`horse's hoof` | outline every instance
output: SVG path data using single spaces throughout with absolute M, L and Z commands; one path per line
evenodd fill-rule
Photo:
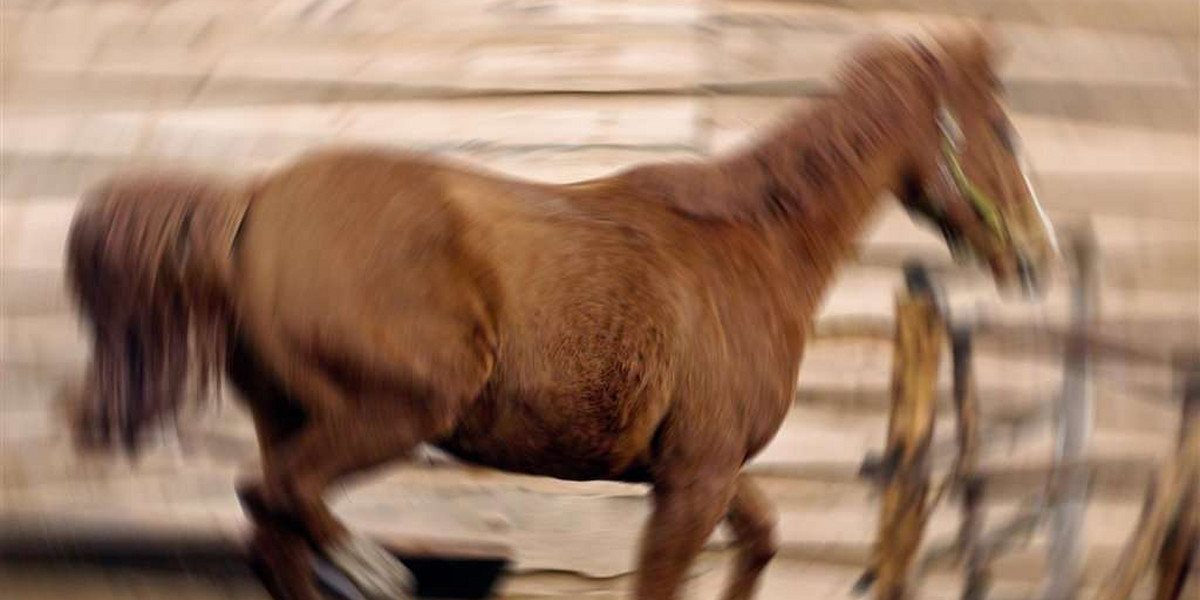
M 327 559 L 346 575 L 363 594 L 372 600 L 408 600 L 412 598 L 415 587 L 415 581 L 409 570 L 383 548 L 358 535 L 352 534 L 334 545 L 326 552 Z

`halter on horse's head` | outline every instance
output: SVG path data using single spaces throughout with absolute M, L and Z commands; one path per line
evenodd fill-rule
M 957 258 L 974 257 L 987 264 L 1002 290 L 1020 286 L 1028 295 L 1042 291 L 1048 268 L 1057 255 L 1054 233 L 1030 183 L 1016 135 L 999 101 L 1000 85 L 994 70 L 994 50 L 986 29 L 968 29 L 911 42 L 917 60 L 923 64 L 929 76 L 935 108 L 931 116 L 933 139 L 921 141 L 928 148 L 909 175 L 900 199 L 907 208 L 938 226 Z

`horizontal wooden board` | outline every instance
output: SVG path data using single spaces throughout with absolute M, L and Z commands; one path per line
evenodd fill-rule
M 978 312 L 983 312 L 1010 322 L 1062 324 L 1069 312 L 1068 291 L 1066 274 L 1060 270 L 1051 274 L 1052 279 L 1045 297 L 1034 302 L 1027 302 L 1014 298 L 997 297 L 997 291 L 988 276 L 966 277 L 949 289 L 951 303 L 961 308 L 963 316 Z M 1178 320 L 1185 323 L 1195 320 L 1195 289 L 1167 291 L 1152 289 L 1143 290 L 1106 286 L 1102 281 L 1099 295 L 1102 299 L 1098 310 L 1100 322 L 1145 319 Z M 887 317 L 891 316 L 893 293 L 897 288 L 895 275 L 886 273 L 876 277 L 863 277 L 834 286 L 826 296 L 819 316 L 826 318 L 832 317 L 873 315 Z M 899 252 L 899 256 L 923 257 L 917 245 L 897 246 L 908 250 Z M 925 248 L 936 248 L 939 254 L 946 251 L 932 243 Z
M 0 225 L 3 236 L 0 240 L 0 247 L 3 265 L 10 269 L 62 272 L 65 266 L 65 250 L 67 237 L 78 200 L 30 203 L 21 205 L 7 204 L 0 206 Z
M 796 470 L 818 472 L 827 467 L 838 465 L 851 474 L 865 454 L 881 450 L 889 396 L 891 350 L 885 346 L 847 352 L 838 345 L 818 344 L 810 348 L 801 374 L 796 404 L 775 440 L 751 467 L 769 472 Z M 1048 457 L 1046 414 L 1059 391 L 1059 365 L 1051 359 L 1039 364 L 990 355 L 982 345 L 977 364 L 983 418 L 996 441 L 997 468 L 1028 464 Z M 1094 379 L 1095 425 L 1106 436 L 1097 442 L 1097 459 L 1122 460 L 1133 456 L 1150 459 L 1161 455 L 1178 425 L 1177 392 L 1168 373 L 1108 372 L 1108 367 L 1097 367 Z M 67 442 L 64 417 L 68 401 L 76 398 L 86 350 L 78 339 L 70 350 L 54 352 L 54 360 L 62 361 L 64 353 L 77 355 L 72 363 L 7 364 L 4 373 L 4 426 L 13 454 L 35 454 L 48 443 L 53 447 Z M 184 417 L 178 442 L 185 451 L 228 465 L 253 460 L 256 450 L 249 421 L 237 403 L 226 402 L 220 412 Z M 951 434 L 948 367 L 942 373 L 939 396 L 942 416 L 939 439 Z M 1148 382 L 1153 393 L 1126 385 L 1141 378 Z M 1012 428 L 1031 418 L 1032 427 Z M 226 391 L 225 398 L 237 398 L 236 392 Z M 437 453 L 421 460 L 436 460 Z M 51 328 L 41 322 L 41 332 Z M 10 336 L 4 343 L 15 344 Z
M 58 369 L 82 366 L 87 356 L 87 347 L 82 327 L 73 316 L 3 319 L 3 345 L 0 349 L 0 362 L 5 366 L 16 366 L 33 369 L 47 368 Z
M 690 0 L 539 0 L 535 3 L 505 0 L 447 0 L 434 3 L 383 0 L 206 0 L 202 2 L 97 0 L 60 0 L 48 3 L 13 0 L 5 4 L 3 14 L 14 19 L 67 19 L 90 20 L 105 24 L 127 24 L 129 33 L 188 25 L 199 26 L 222 20 L 237 21 L 273 31 L 340 34 L 376 34 L 399 30 L 448 32 L 517 26 L 541 27 L 565 25 L 626 24 L 642 25 L 686 23 L 703 15 L 704 3 Z
M 1086 173 L 1038 169 L 1034 182 L 1042 202 L 1065 214 L 1086 215 L 1110 215 L 1128 218 L 1170 218 L 1179 223 L 1200 222 L 1200 203 L 1195 201 L 1200 195 L 1200 180 L 1193 169 L 1172 173 L 1156 173 L 1151 176 L 1126 172 Z
M 651 100 L 636 98 L 548 97 L 536 99 L 431 101 L 261 108 L 201 109 L 150 114 L 117 114 L 86 116 L 31 116 L 7 118 L 3 126 L 7 155 L 43 155 L 64 154 L 88 157 L 220 160 L 231 164 L 278 159 L 321 144 L 371 144 L 444 151 L 467 148 L 500 146 L 528 150 L 559 147 L 645 147 L 667 150 L 689 149 L 693 143 L 696 102 L 686 98 L 662 98 Z
M 793 3 L 785 16 L 774 10 L 768 19 L 751 19 L 744 13 L 718 25 L 718 63 L 711 83 L 762 81 L 804 81 L 829 84 L 840 57 L 868 36 L 883 31 L 907 33 L 939 20 L 926 15 L 874 11 L 867 19 L 855 11 Z M 1007 45 L 1008 53 L 1001 70 L 1004 79 L 1011 82 L 1052 82 L 1082 85 L 1134 85 L 1196 87 L 1194 63 L 1182 55 L 1189 48 L 1172 39 L 1143 34 L 1005 22 L 997 22 L 997 31 Z
M 376 31 L 399 26 L 457 27 L 517 22 L 527 24 L 568 23 L 589 23 L 599 20 L 642 23 L 693 18 L 707 9 L 734 17 L 785 17 L 795 11 L 797 6 L 851 9 L 868 19 L 874 12 L 899 12 L 922 16 L 990 17 L 998 20 L 1054 26 L 1075 26 L 1117 31 L 1132 31 L 1171 35 L 1187 35 L 1195 32 L 1197 7 L 1186 0 L 1155 0 L 1146 3 L 1129 0 L 1044 0 L 1035 6 L 1021 0 L 798 0 L 723 0 L 717 3 L 704 3 L 693 0 L 616 0 L 612 2 L 545 0 L 532 3 L 497 0 L 456 0 L 434 3 L 390 2 L 383 0 L 323 0 L 316 2 L 303 0 L 178 2 L 157 1 L 132 3 L 115 0 L 62 0 L 50 4 L 36 0 L 9 0 L 4 10 L 14 16 L 47 13 L 97 19 L 116 18 L 140 25 L 159 23 L 202 22 L 227 15 L 274 26 L 320 30 Z
M 8 241 L 0 246 L 10 253 L 0 263 L 0 317 L 63 315 L 73 309 L 66 292 L 64 244 L 68 221 L 63 221 L 52 228 L 38 229 L 14 215 L 3 229 Z M 1141 297 L 1147 302 L 1163 297 L 1169 307 L 1200 295 L 1200 259 L 1191 242 L 1106 249 L 1099 266 L 1104 290 L 1115 290 L 1124 297 Z M 900 284 L 900 270 L 904 262 L 911 259 L 922 260 L 944 285 L 976 291 L 980 301 L 985 301 L 992 288 L 988 275 L 982 270 L 970 266 L 955 264 L 936 239 L 912 244 L 891 244 L 882 242 L 864 245 L 856 257 L 843 266 L 839 278 L 843 281 L 878 280 L 881 286 L 897 289 Z M 1059 272 L 1054 275 L 1058 285 L 1063 284 L 1063 274 Z M 69 218 L 68 203 L 64 202 L 65 218 Z
M 722 0 L 717 6 L 731 19 L 766 19 L 787 20 L 795 14 L 798 6 L 808 8 L 850 9 L 867 19 L 878 13 L 903 13 L 918 17 L 940 17 L 989 18 L 997 21 L 1055 27 L 1077 27 L 1119 32 L 1135 32 L 1171 36 L 1193 36 L 1197 29 L 1197 6 L 1186 0 L 1154 0 L 1148 3 L 1129 0 L 1044 0 L 1034 3 L 1021 0 L 823 0 Z
M 469 157 L 486 166 L 493 159 L 497 168 L 536 162 L 526 155 L 537 152 L 572 154 L 579 163 L 585 151 L 627 150 L 645 152 L 642 160 L 691 154 L 707 147 L 720 151 L 755 138 L 793 104 L 785 99 L 718 99 L 710 116 L 700 100 L 687 98 L 589 97 L 553 97 L 533 99 L 465 99 L 449 102 L 358 103 L 282 108 L 221 108 L 169 111 L 157 116 L 136 113 L 83 116 L 24 116 L 5 119 L 6 198 L 51 194 L 58 188 L 77 192 L 79 173 L 103 173 L 135 159 L 219 165 L 270 165 L 311 148 L 333 144 L 367 144 L 436 151 Z M 1197 146 L 1196 136 L 1137 128 L 1125 128 L 1016 115 L 1039 179 L 1049 181 L 1045 201 L 1054 209 L 1061 198 L 1071 212 L 1091 211 L 1091 193 L 1098 190 L 1094 203 L 1118 211 L 1121 202 L 1162 202 L 1165 208 L 1148 211 L 1194 216 Z
M 868 453 L 881 450 L 884 439 L 892 359 L 888 347 L 849 351 L 834 345 L 818 344 L 810 348 L 801 370 L 796 403 L 771 445 L 754 461 L 755 466 L 856 464 Z M 78 329 L 42 320 L 7 320 L 5 345 L 11 348 L 2 359 L 11 380 L 5 391 L 7 427 L 19 429 L 19 439 L 35 444 L 54 437 L 61 426 L 53 424 L 77 391 L 88 350 Z M 1002 439 L 1010 433 L 1019 433 L 1024 445 L 1017 452 L 1002 445 L 996 458 L 1005 464 L 1047 457 L 1045 414 L 1059 393 L 1061 365 L 1051 359 L 1038 362 L 983 353 L 976 361 L 983 417 Z M 1176 395 L 1168 372 L 1157 376 L 1131 371 L 1123 376 L 1147 382 L 1139 388 L 1126 389 L 1119 380 L 1113 385 L 1098 375 L 1095 381 L 1096 425 L 1107 438 L 1095 448 L 1100 458 L 1157 457 L 1166 449 L 1157 442 L 1169 442 L 1178 422 Z M 256 455 L 249 421 L 238 409 L 191 423 L 195 416 L 185 420 L 184 443 L 195 435 L 209 440 L 200 444 L 218 460 L 241 461 Z M 945 436 L 950 434 L 949 368 L 942 369 L 940 391 Z M 48 333 L 57 329 L 65 340 L 55 342 Z M 1026 420 L 1031 427 L 1012 428 Z M 27 368 L 32 375 L 19 376 Z M 35 382 L 21 384 L 34 376 Z
M 1105 286 L 1119 289 L 1188 294 L 1195 294 L 1200 285 L 1200 259 L 1192 243 L 1151 245 L 1131 248 L 1106 249 L 1100 261 L 1101 277 Z M 933 238 L 918 244 L 888 244 L 880 243 L 861 246 L 855 259 L 860 268 L 881 270 L 891 272 L 901 268 L 907 260 L 920 261 L 946 285 L 958 285 L 962 282 L 977 285 L 987 277 L 986 273 L 972 266 L 955 263 L 949 253 Z M 1056 271 L 1053 276 L 1058 281 L 1062 281 L 1062 273 Z
M 271 78 L 228 72 L 219 76 L 189 73 L 159 73 L 136 70 L 58 69 L 19 65 L 10 70 L 0 96 L 10 114 L 38 114 L 68 111 L 87 112 L 142 111 L 209 107 L 394 101 L 403 99 L 481 97 L 534 97 L 559 91 L 499 84 L 488 88 L 461 88 L 435 83 L 420 84 L 419 79 L 402 73 L 387 75 L 383 72 L 401 68 L 392 61 L 383 61 L 362 67 L 368 75 L 326 79 L 288 77 L 289 69 Z M 1029 114 L 1174 131 L 1195 131 L 1200 118 L 1195 100 L 1198 91 L 1191 87 L 1110 84 L 1085 86 L 1027 81 L 1010 83 L 1004 98 L 1009 107 Z M 809 83 L 749 83 L 667 87 L 650 84 L 587 90 L 592 93 L 628 95 L 632 92 L 644 97 L 689 95 L 694 96 L 756 95 L 767 97 L 800 97 L 825 91 Z M 255 64 L 270 63 L 267 58 Z
M 890 394 L 889 389 L 892 354 L 890 342 L 861 341 L 853 343 L 817 338 L 809 345 L 800 374 L 796 406 L 842 420 L 886 415 Z M 63 386 L 77 383 L 87 351 L 84 335 L 72 318 L 54 319 L 10 319 L 4 323 L 15 330 L 40 328 L 33 340 L 13 335 L 9 343 L 13 345 L 11 382 L 23 381 L 22 372 L 43 382 L 23 392 L 13 382 L 9 409 L 41 407 L 56 396 Z M 1035 416 L 1038 407 L 1053 401 L 1059 392 L 1061 361 L 1053 354 L 1027 350 L 1025 354 L 998 352 L 987 339 L 978 340 L 978 376 L 984 416 L 1006 424 Z M 1137 368 L 1099 361 L 1095 373 L 1100 426 L 1137 431 L 1160 431 L 1171 428 L 1177 416 L 1175 383 L 1168 368 Z M 22 350 L 21 340 L 28 346 L 57 349 L 53 359 L 29 365 L 18 361 L 17 350 Z M 246 437 L 251 434 L 245 419 L 223 420 L 216 431 Z M 942 371 L 938 404 L 943 412 L 950 412 L 950 380 L 948 367 Z M 61 342 L 54 343 L 52 331 L 58 329 Z M 1108 413 L 1119 414 L 1120 418 L 1108 418 Z
M 1097 325 L 1102 328 L 1110 326 L 1114 337 L 1137 341 L 1138 322 L 1156 322 L 1179 327 L 1179 334 L 1162 339 L 1171 345 L 1185 343 L 1188 334 L 1196 331 L 1196 291 L 1161 291 L 1108 287 L 1103 287 Z M 13 299 L 15 306 L 12 316 L 4 317 L 8 344 L 4 349 L 5 358 L 15 364 L 71 364 L 77 360 L 78 330 L 70 311 L 20 311 L 21 302 L 28 308 L 27 291 L 14 289 L 6 292 L 0 297 Z M 980 314 L 998 323 L 1063 328 L 1069 313 L 1069 295 L 1062 285 L 1053 286 L 1045 299 L 1035 304 L 998 301 L 993 285 L 982 276 L 974 284 L 950 291 L 951 304 L 962 318 Z M 830 289 L 817 316 L 824 320 L 871 318 L 885 324 L 892 314 L 894 293 L 898 287 L 898 273 L 882 272 L 874 274 L 868 270 L 857 276 L 843 280 Z M 26 247 L 34 263 L 42 263 L 46 270 L 55 270 L 61 263 L 62 242 L 53 242 L 52 233 L 40 240 L 43 244 Z M 1167 348 L 1156 348 L 1156 344 L 1148 340 L 1144 345 L 1165 352 Z M 63 302 L 62 298 L 49 297 L 48 302 Z M 32 252 L 39 245 L 45 252 Z M 13 255 L 23 251 L 13 246 Z
M 417 489 L 398 490 L 385 483 L 376 483 L 335 499 L 339 513 L 353 526 L 379 535 L 471 539 L 512 547 L 518 572 L 567 571 L 590 577 L 614 577 L 628 573 L 649 503 L 640 496 L 545 494 L 517 489 L 462 490 L 455 494 Z M 128 478 L 103 493 L 63 494 L 61 489 L 28 494 L 18 500 L 18 508 L 68 518 L 110 519 L 117 522 L 154 523 L 161 527 L 235 527 L 242 521 L 235 497 L 228 491 L 232 482 L 224 475 L 198 472 L 172 478 Z M 855 499 L 841 498 L 836 506 L 804 508 L 780 507 L 783 556 L 821 563 L 820 551 L 837 549 L 823 560 L 863 560 L 874 537 L 876 509 L 872 498 L 864 494 Z M 1138 506 L 1127 503 L 1096 503 L 1089 512 L 1086 530 L 1092 550 L 1111 553 L 1119 548 L 1137 521 Z M 930 527 L 930 539 L 936 543 L 951 538 L 958 517 L 950 511 L 937 512 Z M 991 515 L 993 524 L 1014 512 L 1012 504 L 993 505 Z M 709 545 L 715 549 L 727 544 L 725 532 L 719 531 Z
M 1174 132 L 1140 127 L 1128 127 L 1063 118 L 1013 113 L 1013 119 L 1035 174 L 1096 173 L 1108 178 L 1121 174 L 1142 174 L 1147 181 L 1153 177 L 1184 178 L 1177 174 L 1188 174 L 1193 186 L 1197 172 L 1198 142 L 1195 130 Z M 787 115 L 803 110 L 807 103 L 788 98 L 723 97 L 710 101 L 708 137 L 711 151 L 721 152 L 752 143 Z
M 170 597 L 180 600 L 266 600 L 267 596 L 255 579 L 243 574 L 225 574 L 216 578 L 202 573 L 177 574 L 121 570 L 92 570 L 74 569 L 67 572 L 55 567 L 24 566 L 20 568 L 0 570 L 0 578 L 22 598 L 59 598 L 63 597 L 114 598 L 136 593 L 146 598 Z M 764 575 L 759 598 L 836 598 L 848 595 L 861 573 L 861 567 L 813 563 L 784 557 L 775 560 Z M 566 573 L 537 572 L 506 575 L 494 597 L 502 599 L 525 600 L 532 598 L 587 598 L 595 600 L 620 600 L 628 597 L 633 585 L 631 576 L 597 579 Z M 706 599 L 723 589 L 733 557 L 729 551 L 714 551 L 702 555 L 688 577 L 688 592 Z M 961 584 L 957 573 L 935 573 L 920 584 L 920 598 L 930 600 L 951 600 L 961 597 Z M 1007 569 L 990 589 L 995 596 L 1006 598 L 1026 598 L 1035 596 L 1041 589 L 1028 571 L 1024 572 L 1025 580 L 1011 579 L 1012 569 Z M 1089 564 L 1090 572 L 1105 572 L 1113 565 L 1111 554 Z M 1079 592 L 1084 598 L 1098 594 L 1098 581 L 1090 576 Z M 1142 586 L 1132 598 L 1150 598 L 1149 584 Z M 1183 597 L 1200 590 L 1200 585 L 1190 584 Z M 1029 567 L 1027 559 L 1021 566 Z
M 26 229 L 14 218 L 4 230 L 9 237 L 3 248 L 12 252 L 0 265 L 0 317 L 24 317 L 64 315 L 73 309 L 66 294 L 63 249 L 65 241 L 66 222 L 57 228 L 44 230 Z M 1191 244 L 1176 244 L 1106 251 L 1101 263 L 1101 276 L 1104 290 L 1113 290 L 1124 297 L 1141 298 L 1146 304 L 1164 298 L 1166 307 L 1183 306 L 1200 293 L 1200 260 Z M 844 266 L 840 277 L 847 282 L 874 278 L 881 282 L 875 289 L 880 294 L 900 286 L 900 269 L 904 261 L 916 258 L 924 261 L 944 285 L 972 290 L 979 301 L 986 302 L 993 292 L 987 273 L 971 267 L 955 265 L 936 239 L 927 244 L 911 245 L 890 245 L 882 243 L 864 246 L 855 260 Z M 1116 316 L 1106 320 L 1113 328 L 1138 327 L 1137 320 L 1126 322 Z M 1197 320 L 1182 312 L 1177 312 L 1176 326 Z M 1057 272 L 1055 285 L 1062 284 L 1064 275 Z M 1154 315 L 1143 312 L 1143 317 L 1154 321 Z M 842 310 L 841 315 L 853 314 Z
M 1003 95 L 1003 103 L 1012 110 L 1040 116 L 1110 124 L 1123 127 L 1134 127 L 1182 132 L 1196 132 L 1200 121 L 1200 104 L 1197 100 L 1198 89 L 1190 86 L 1109 84 L 1076 85 L 1070 82 L 1048 81 L 1021 81 L 1006 85 Z
M 65 275 L 62 264 L 52 269 L 16 269 L 0 267 L 0 316 L 29 316 L 51 314 L 65 314 L 74 309 L 68 299 L 65 284 Z
M 1081 231 L 1090 231 L 1098 245 L 1097 253 L 1101 261 L 1110 254 L 1115 257 L 1126 255 L 1134 256 L 1159 249 L 1195 247 L 1200 238 L 1200 228 L 1195 226 L 1200 222 L 1181 218 L 1151 217 L 1137 218 L 1137 215 L 1111 214 L 1095 211 L 1087 215 L 1068 210 L 1060 211 L 1050 197 L 1046 198 L 1044 204 L 1061 243 L 1065 243 L 1069 237 Z M 890 203 L 883 206 L 864 234 L 863 246 L 926 248 L 939 248 L 945 244 L 925 223 L 912 217 L 897 203 Z M 1126 209 L 1131 212 L 1137 207 L 1131 206 Z M 1151 198 L 1141 203 L 1155 202 Z
M 1075 186 L 1086 178 L 1055 174 L 1043 199 L 1052 216 L 1069 224 L 1090 223 L 1102 245 L 1101 254 L 1123 264 L 1124 280 L 1136 279 L 1129 270 L 1148 266 L 1147 277 L 1153 276 L 1160 265 L 1184 278 L 1177 289 L 1186 289 L 1196 276 L 1189 273 L 1199 252 L 1187 252 L 1196 246 L 1200 228 L 1192 212 L 1195 202 L 1183 171 L 1177 171 L 1160 178 L 1157 174 L 1117 176 L 1100 175 L 1098 181 Z M 3 199 L 5 266 L 26 269 L 61 269 L 60 251 L 78 194 L 102 177 L 138 161 L 135 148 L 103 135 L 83 138 L 86 151 L 124 153 L 120 156 L 69 159 L 55 156 L 48 147 L 44 156 L 5 156 L 6 193 L 12 193 Z M 560 132 L 544 134 L 548 142 L 574 137 L 630 141 L 631 147 L 610 147 L 605 141 L 579 149 L 560 147 L 513 149 L 466 148 L 448 153 L 470 164 L 533 179 L 564 182 L 605 174 L 638 163 L 695 156 L 681 143 L 690 127 L 678 116 L 675 140 L 681 142 L 679 149 L 671 150 L 672 133 L 665 131 L 657 138 L 665 147 L 636 145 L 637 133 L 623 133 L 623 128 L 636 129 L 641 118 L 651 118 L 652 114 L 642 113 L 608 136 L 601 125 L 594 134 L 584 124 L 576 127 L 565 124 Z M 909 216 L 895 205 L 888 206 L 867 233 L 865 245 L 915 253 L 936 253 L 943 243 L 927 229 L 914 224 Z M 236 149 L 218 145 L 222 134 L 204 133 L 201 147 L 181 146 L 179 151 L 196 155 L 183 163 L 216 169 L 219 162 L 237 155 Z M 226 169 L 242 173 L 286 159 L 289 149 L 256 145 L 253 132 L 244 132 L 242 148 L 258 158 Z M 191 133 L 186 123 L 160 137 L 165 144 L 184 143 Z M 1163 192 L 1161 197 L 1139 196 L 1139 182 L 1145 182 L 1148 193 Z M 1094 191 L 1099 198 L 1090 211 L 1085 203 Z M 45 188 L 69 193 L 60 199 L 46 192 Z M 291 155 L 307 150 L 302 144 L 296 144 Z M 604 119 L 603 113 L 595 113 L 596 124 Z M 1113 184 L 1105 196 L 1102 184 Z M 219 154 L 220 148 L 229 148 L 230 155 Z M 495 138 L 506 136 L 498 126 Z M 32 196 L 50 197 L 17 201 Z
M 6 73 L 5 102 L 11 112 L 59 110 L 158 109 L 191 105 L 320 102 L 466 94 L 554 91 L 689 93 L 727 89 L 737 81 L 703 79 L 709 63 L 723 54 L 710 38 L 725 39 L 724 31 L 748 30 L 747 45 L 774 34 L 756 35 L 753 29 L 784 30 L 786 42 L 808 44 L 829 36 L 825 51 L 782 52 L 807 58 L 785 63 L 805 65 L 810 91 L 840 59 L 838 40 L 883 23 L 908 22 L 908 16 L 864 16 L 857 12 L 789 3 L 783 11 L 751 2 L 722 8 L 700 7 L 698 2 L 622 2 L 615 5 L 543 3 L 535 11 L 501 2 L 471 2 L 471 18 L 446 19 L 446 9 L 344 6 L 322 17 L 321 3 L 301 3 L 299 20 L 218 6 L 208 10 L 87 9 L 73 6 L 8 20 L 12 51 L 20 57 Z M 1040 29 L 1016 35 L 1033 39 L 1051 50 L 1021 44 L 1016 60 L 1059 71 L 1014 78 L 1013 103 L 1029 112 L 1140 123 L 1194 131 L 1196 121 L 1195 84 L 1163 83 L 1162 70 L 1194 53 L 1166 39 L 1126 35 L 1096 43 L 1092 33 L 1067 30 L 1065 39 Z M 1133 79 L 1106 77 L 1113 70 L 1136 75 Z M 1075 76 L 1092 77 L 1083 92 Z M 1184 64 L 1183 73 L 1194 73 L 1195 65 Z M 1117 59 L 1101 59 L 1110 50 Z
M 1101 124 L 1037 117 L 1024 119 L 1015 114 L 1014 121 L 1036 172 L 1081 172 L 1170 174 L 1175 173 L 1195 173 L 1198 165 L 1197 137 L 1195 132 L 1166 132 Z
M 499 3 L 466 2 L 477 6 L 448 14 L 449 7 L 412 11 L 396 7 L 390 16 L 375 16 L 369 27 L 308 27 L 285 18 L 254 17 L 227 10 L 203 17 L 145 19 L 145 15 L 113 14 L 98 17 L 79 10 L 25 16 L 8 24 L 11 51 L 19 66 L 42 78 L 51 73 L 126 77 L 151 75 L 187 83 L 192 94 L 205 95 L 215 89 L 267 87 L 288 82 L 307 88 L 385 86 L 410 95 L 413 90 L 460 91 L 505 90 L 600 91 L 636 89 L 677 89 L 695 85 L 700 69 L 695 11 L 679 3 L 645 3 L 644 17 L 610 18 L 620 7 L 539 11 L 541 18 Z
M 72 201 L 89 186 L 123 169 L 167 167 L 172 168 L 188 168 L 233 174 L 250 172 L 277 166 L 301 153 L 329 145 L 328 140 L 309 146 L 264 152 L 274 157 L 233 164 L 221 156 L 212 154 L 177 160 L 156 156 L 120 157 L 73 156 L 63 153 L 44 155 L 0 155 L 0 173 L 5 181 L 4 196 L 0 198 L 0 204 L 28 200 L 40 202 L 51 196 Z M 689 149 L 674 150 L 655 147 L 617 146 L 575 146 L 552 148 L 503 148 L 474 146 L 446 150 L 435 154 L 454 159 L 474 167 L 495 170 L 510 176 L 549 182 L 565 183 L 602 176 L 633 165 L 647 162 L 696 158 L 698 153 Z

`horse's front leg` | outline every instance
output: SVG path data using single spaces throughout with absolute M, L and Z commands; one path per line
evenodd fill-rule
M 636 582 L 636 600 L 674 600 L 679 598 L 686 573 L 710 536 L 715 527 L 726 514 L 735 489 L 736 475 L 736 471 L 712 476 L 693 476 L 683 483 L 656 483 L 653 496 L 655 508 L 644 532 Z
M 722 598 L 726 600 L 750 600 L 755 594 L 763 572 L 777 552 L 779 543 L 776 524 L 777 516 L 768 498 L 748 476 L 742 475 L 738 479 L 737 490 L 731 502 L 726 520 L 734 534 L 737 550 L 730 580 Z

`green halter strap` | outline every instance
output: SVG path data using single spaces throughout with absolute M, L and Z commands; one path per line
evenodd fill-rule
M 939 129 L 942 137 L 941 150 L 949 173 L 960 194 L 967 200 L 986 225 L 1003 240 L 1009 239 L 1009 232 L 1000 213 L 993 200 L 969 179 L 962 168 L 959 159 L 958 147 L 962 134 L 953 116 L 944 108 L 939 108 L 937 117 Z

